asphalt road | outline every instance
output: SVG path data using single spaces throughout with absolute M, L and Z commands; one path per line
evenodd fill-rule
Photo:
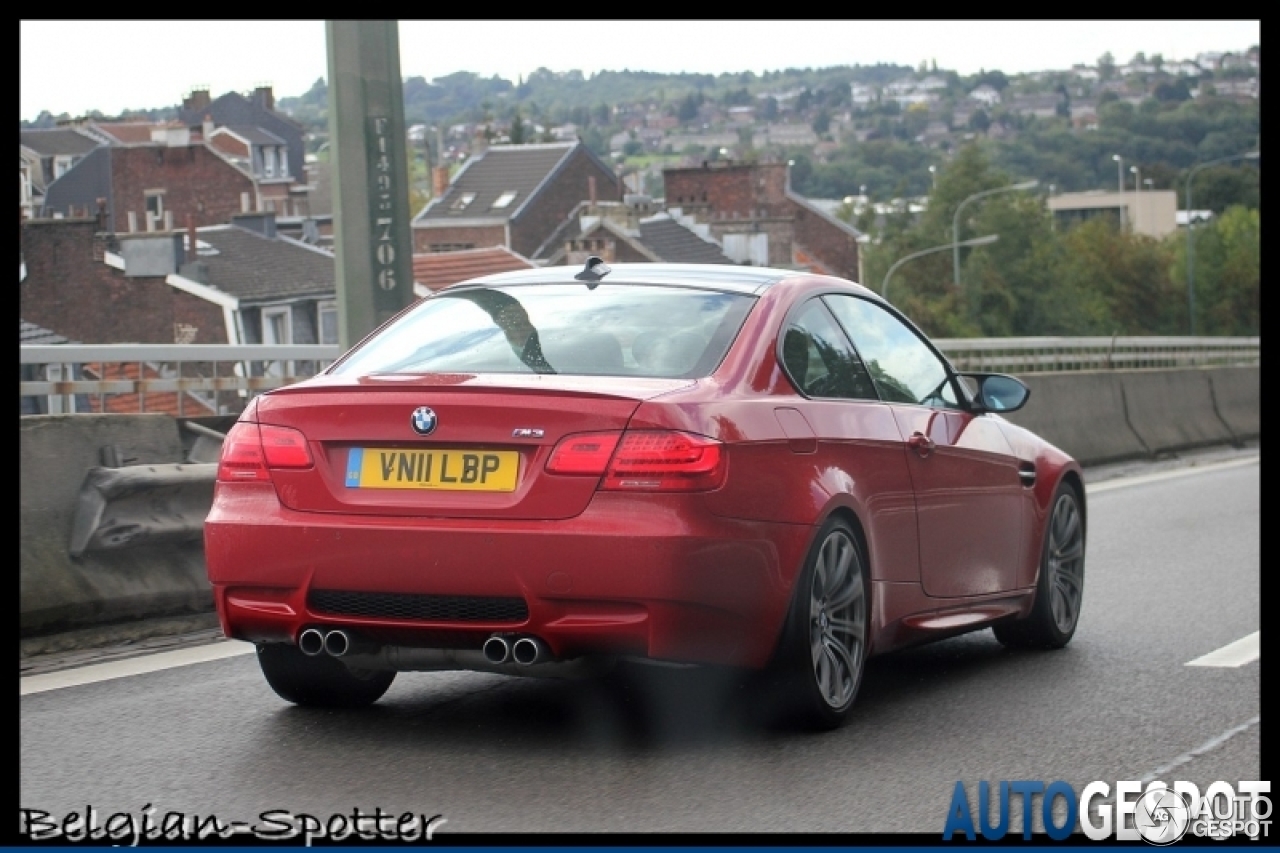
M 20 806 L 62 820 L 91 806 L 99 816 L 178 813 L 263 825 L 263 811 L 324 818 L 353 812 L 436 816 L 437 833 L 784 833 L 919 833 L 940 839 L 957 780 L 975 803 L 979 781 L 1064 780 L 1078 793 L 1092 780 L 1188 780 L 1204 790 L 1210 782 L 1267 779 L 1261 764 L 1260 660 L 1231 667 L 1186 664 L 1260 630 L 1260 451 L 1255 447 L 1190 459 L 1090 471 L 1085 607 L 1074 643 L 1058 652 L 1008 652 L 986 631 L 872 660 L 852 722 L 833 734 L 800 734 L 768 725 L 753 687 L 731 673 L 646 668 L 597 682 L 564 683 L 465 673 L 402 673 L 380 704 L 362 711 L 316 711 L 290 707 L 270 692 L 243 643 L 208 643 L 207 631 L 135 657 L 110 648 L 27 662 L 20 701 Z M 233 656 L 174 667 L 170 657 L 210 651 Z M 115 677 L 122 663 L 151 671 Z M 59 677 L 87 683 L 57 687 Z

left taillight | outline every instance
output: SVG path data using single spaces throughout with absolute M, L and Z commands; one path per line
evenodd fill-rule
M 313 461 L 304 433 L 291 428 L 238 421 L 229 431 L 223 442 L 217 477 L 222 482 L 268 481 L 270 468 L 310 468 Z

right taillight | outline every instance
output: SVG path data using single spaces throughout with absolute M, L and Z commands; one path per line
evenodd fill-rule
M 269 468 L 304 468 L 312 466 L 312 459 L 304 434 L 292 428 L 238 421 L 228 432 L 223 442 L 217 477 L 221 482 L 269 481 Z
M 622 433 L 592 433 L 569 436 L 559 442 L 547 462 L 547 472 L 556 474 L 604 475 L 599 488 L 609 490 L 665 492 L 678 491 L 688 492 L 714 490 L 723 484 L 727 470 L 727 460 L 723 442 L 696 434 L 666 430 L 630 430 Z

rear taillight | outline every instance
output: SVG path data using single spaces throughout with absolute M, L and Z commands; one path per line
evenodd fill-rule
M 600 489 L 635 491 L 702 491 L 715 489 L 723 484 L 727 468 L 724 447 L 720 441 L 703 436 L 675 431 L 648 430 L 619 433 L 593 433 L 568 436 L 557 445 L 547 463 L 547 472 L 555 474 L 603 475 Z
M 238 421 L 229 431 L 223 442 L 217 477 L 219 481 L 228 482 L 269 481 L 268 468 L 304 468 L 312 466 L 312 459 L 304 434 L 291 428 Z

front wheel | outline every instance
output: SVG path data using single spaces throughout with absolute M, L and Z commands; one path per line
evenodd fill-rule
M 863 543 L 855 530 L 845 521 L 833 518 L 824 525 L 808 556 L 795 591 L 778 663 L 784 667 L 791 680 L 792 717 L 803 727 L 822 730 L 834 729 L 846 720 L 858 692 L 866 659 L 870 610 Z
M 999 623 L 992 627 L 998 641 L 1010 648 L 1060 648 L 1066 645 L 1075 633 L 1081 610 L 1084 576 L 1085 542 L 1085 520 L 1078 493 L 1074 487 L 1064 483 L 1058 487 L 1046 528 L 1034 603 L 1031 613 L 1024 619 Z
M 339 660 L 326 655 L 309 656 L 304 654 L 295 646 L 282 643 L 260 644 L 257 648 L 257 658 L 265 679 L 276 694 L 287 701 L 303 706 L 356 708 L 373 704 L 388 690 L 396 675 L 394 670 L 361 670 L 349 668 Z

